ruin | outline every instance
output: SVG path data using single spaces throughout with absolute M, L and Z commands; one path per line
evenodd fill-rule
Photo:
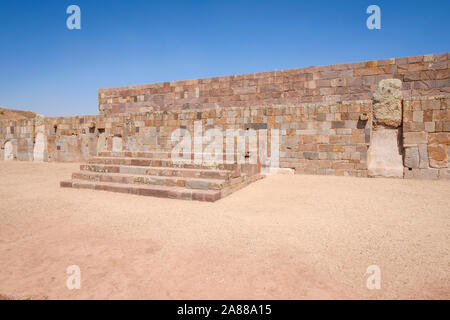
M 368 177 L 386 177 L 432 179 L 449 179 L 450 109 L 450 84 L 449 53 L 427 55 L 279 71 L 104 89 L 99 89 L 99 115 L 64 117 L 42 117 L 0 120 L 0 158 L 5 160 L 85 162 L 71 180 L 60 182 L 63 187 L 85 188 L 173 198 L 214 201 L 262 177 L 265 168 L 289 170 L 298 174 L 311 174 Z M 188 152 L 182 153 L 187 162 L 174 162 L 172 150 L 181 142 L 171 136 L 177 129 L 194 138 Z M 223 148 L 218 158 L 208 147 L 212 139 L 205 139 L 205 133 L 212 130 L 222 132 Z M 244 146 L 226 147 L 226 130 L 238 132 L 232 142 L 242 139 Z M 266 152 L 268 158 L 278 156 L 276 168 L 260 155 Z M 210 156 L 223 160 L 213 164 L 202 161 Z M 278 148 L 273 148 L 276 129 L 278 136 Z M 236 161 L 228 164 L 227 155 Z M 247 159 L 239 164 L 237 158 Z

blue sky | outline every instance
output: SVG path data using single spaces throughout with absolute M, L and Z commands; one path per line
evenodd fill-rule
M 98 112 L 97 100 L 99 88 L 267 71 L 433 53 L 450 52 L 450 1 L 403 1 L 359 1 L 243 0 L 239 1 L 187 0 L 183 1 L 119 0 L 0 0 L 0 106 L 34 111 L 48 116 L 94 114 Z M 66 8 L 74 3 L 81 8 L 82 30 L 68 30 L 66 26 Z M 371 3 L 381 7 L 381 30 L 367 30 L 366 25 L 366 9 Z

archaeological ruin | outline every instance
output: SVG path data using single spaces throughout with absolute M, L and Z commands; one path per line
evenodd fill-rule
M 95 115 L 64 117 L 29 116 L 16 119 L 0 118 L 0 158 L 6 160 L 64 162 L 83 162 L 78 173 L 60 183 L 62 187 L 83 188 L 180 199 L 215 201 L 270 173 L 284 173 L 371 177 L 434 179 L 450 179 L 450 138 L 450 53 L 427 55 L 269 72 L 103 89 L 99 90 L 99 113 Z

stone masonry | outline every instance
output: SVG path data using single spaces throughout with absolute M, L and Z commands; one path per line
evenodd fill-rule
M 257 74 L 176 82 L 124 88 L 101 89 L 99 95 L 100 111 L 98 115 L 67 117 L 46 117 L 38 116 L 34 119 L 0 120 L 0 159 L 31 161 L 90 161 L 102 153 L 143 152 L 149 156 L 156 152 L 170 152 L 176 144 L 170 137 L 175 130 L 184 129 L 192 136 L 197 129 L 203 134 L 214 127 L 224 132 L 231 129 L 243 135 L 252 130 L 265 132 L 270 145 L 271 130 L 279 129 L 279 167 L 303 174 L 370 176 L 368 166 L 370 160 L 369 151 L 376 130 L 382 126 L 395 128 L 398 136 L 398 149 L 405 178 L 447 179 L 449 175 L 450 73 L 448 66 L 448 53 L 350 64 L 308 68 Z M 395 106 L 395 123 L 381 123 L 374 113 L 378 107 L 392 109 L 390 105 L 373 95 L 380 81 L 394 78 L 400 80 L 402 95 Z M 246 157 L 251 157 L 264 142 L 259 137 L 256 151 L 246 145 Z M 202 139 L 202 153 L 208 143 Z
M 393 78 L 401 80 L 403 84 L 402 90 L 405 98 L 417 96 L 436 96 L 450 93 L 449 53 L 435 54 L 351 63 L 268 72 L 151 84 L 103 89 L 99 89 L 99 110 L 101 114 L 110 114 L 147 111 L 238 107 L 247 106 L 288 105 L 303 103 L 332 102 L 371 99 L 373 93 L 381 80 Z
M 442 97 L 419 97 L 410 99 L 404 101 L 403 117 L 403 134 L 404 160 L 404 173 L 405 177 L 429 179 L 444 178 L 449 178 L 450 145 L 450 108 L 449 104 L 450 100 L 448 96 Z

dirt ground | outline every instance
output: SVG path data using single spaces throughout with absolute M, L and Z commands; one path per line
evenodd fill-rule
M 192 202 L 95 191 L 59 188 L 59 182 L 78 169 L 78 164 L 10 162 L 0 161 L 0 297 L 20 299 L 342 299 L 420 299 L 450 298 L 450 182 L 288 175 L 272 176 L 257 182 L 215 203 Z M 68 290 L 66 268 L 75 264 L 81 269 L 81 290 Z M 371 265 L 378 265 L 381 271 L 381 290 L 368 290 L 366 269 Z

